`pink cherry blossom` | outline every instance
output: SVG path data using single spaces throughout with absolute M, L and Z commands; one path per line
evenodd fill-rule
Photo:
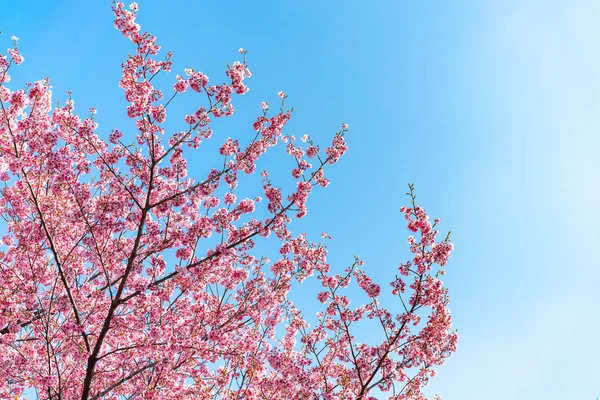
M 451 327 L 448 292 L 442 280 L 453 246 L 448 237 L 438 240 L 439 218 L 432 223 L 424 209 L 416 204 L 412 184 L 409 188 L 410 205 L 400 209 L 407 227 L 414 235 L 408 238 L 410 260 L 399 265 L 397 272 L 381 269 L 377 276 L 389 275 L 390 286 L 377 281 L 357 256 L 349 265 L 329 265 L 326 232 L 314 243 L 306 233 L 294 232 L 294 219 L 307 217 L 312 193 L 330 185 L 325 172 L 348 151 L 346 123 L 322 149 L 307 134 L 299 140 L 284 131 L 293 114 L 283 103 L 278 113 L 267 113 L 267 102 L 239 136 L 213 135 L 213 117 L 231 117 L 251 75 L 243 48 L 243 60 L 230 62 L 214 85 L 208 87 L 209 77 L 189 67 L 161 89 L 152 77 L 172 70 L 171 52 L 161 57 L 157 39 L 137 23 L 138 4 L 113 3 L 114 26 L 131 44 L 131 55 L 124 54 L 120 84 L 131 126 L 99 132 L 93 107 L 79 116 L 70 92 L 66 101 L 55 104 L 49 79 L 28 84 L 22 89 L 8 88 L 10 70 L 25 60 L 15 45 L 0 57 L 0 181 L 0 214 L 8 226 L 0 243 L 0 399 L 19 399 L 29 387 L 42 399 L 330 399 L 424 399 L 423 389 L 446 358 L 456 351 L 457 335 Z M 253 177 L 265 154 L 278 145 L 292 164 L 285 174 L 289 182 L 278 182 L 265 170 Z M 301 310 L 289 299 L 292 289 L 319 300 L 317 318 L 311 325 L 306 319 L 315 310 Z M 242 197 L 247 184 L 262 178 L 257 191 L 265 197 Z M 192 175 L 187 166 L 191 157 L 206 161 L 206 169 Z M 359 343 L 354 335 L 363 328 L 375 331 L 371 343 Z M 189 97 L 188 115 L 179 115 L 169 105 Z M 260 254 L 262 245 L 274 246 L 273 261 Z M 320 288 L 312 293 L 307 281 L 312 279 Z M 214 148 L 200 144 L 217 139 Z

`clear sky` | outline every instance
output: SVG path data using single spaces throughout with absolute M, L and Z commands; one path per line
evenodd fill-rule
M 600 395 L 599 219 L 600 43 L 600 3 L 591 0 L 371 1 L 175 1 L 141 0 L 139 23 L 157 37 L 164 50 L 173 50 L 176 74 L 191 66 L 213 77 L 221 76 L 226 63 L 237 60 L 239 46 L 248 49 L 251 70 L 250 93 L 237 102 L 241 113 L 218 134 L 227 137 L 249 132 L 247 123 L 258 113 L 260 100 L 275 103 L 278 90 L 285 90 L 296 109 L 289 131 L 301 135 L 308 132 L 323 144 L 344 121 L 350 125 L 348 155 L 328 173 L 333 184 L 311 197 L 308 217 L 295 227 L 316 236 L 324 229 L 332 235 L 330 257 L 340 270 L 351 262 L 353 254 L 359 254 L 378 281 L 384 285 L 394 276 L 396 265 L 407 258 L 406 232 L 398 208 L 405 203 L 406 182 L 415 182 L 419 201 L 433 217 L 441 217 L 443 230 L 451 229 L 455 248 L 445 280 L 450 289 L 454 326 L 460 330 L 459 349 L 439 371 L 428 392 L 442 394 L 446 400 L 569 399 L 591 400 Z M 121 63 L 133 48 L 112 26 L 110 1 L 12 1 L 2 5 L 0 17 L 1 43 L 8 48 L 11 34 L 18 36 L 26 62 L 12 73 L 16 83 L 50 77 L 56 97 L 71 89 L 79 111 L 95 105 L 101 130 L 107 131 L 125 123 L 123 95 L 117 85 Z

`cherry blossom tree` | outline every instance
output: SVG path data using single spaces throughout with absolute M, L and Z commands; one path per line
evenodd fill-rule
M 395 399 L 423 399 L 422 389 L 439 365 L 456 349 L 457 335 L 451 328 L 447 292 L 440 279 L 452 248 L 448 238 L 436 242 L 438 219 L 431 223 L 410 189 L 411 205 L 400 209 L 413 233 L 407 242 L 414 258 L 400 266 L 386 297 L 397 300 L 384 308 L 380 286 L 367 275 L 357 257 L 349 268 L 329 268 L 325 234 L 315 243 L 304 234 L 293 234 L 288 226 L 293 219 L 306 216 L 308 195 L 318 186 L 329 186 L 324 172 L 348 150 L 344 138 L 349 126 L 343 124 L 324 151 L 308 137 L 298 140 L 282 132 L 293 112 L 285 107 L 286 93 L 280 92 L 281 109 L 273 112 L 265 101 L 250 131 L 250 140 L 217 137 L 223 162 L 203 176 L 192 178 L 188 173 L 185 154 L 191 154 L 212 137 L 211 120 L 234 114 L 233 97 L 247 92 L 246 79 L 251 76 L 244 49 L 239 49 L 242 60 L 227 66 L 224 84 L 212 84 L 203 72 L 188 68 L 165 93 L 154 86 L 155 76 L 171 71 L 171 53 L 160 59 L 156 38 L 136 24 L 137 5 L 113 4 L 115 26 L 136 50 L 123 62 L 120 84 L 128 104 L 126 111 L 138 130 L 131 134 L 115 129 L 107 136 L 97 132 L 93 108 L 86 118 L 77 115 L 71 98 L 53 108 L 49 79 L 29 84 L 22 90 L 9 90 L 9 70 L 24 61 L 13 36 L 13 47 L 0 57 L 0 178 L 3 182 L 0 213 L 7 225 L 0 252 L 0 398 L 16 399 L 33 388 L 41 399 L 374 399 L 374 392 Z M 241 175 L 256 173 L 258 159 L 281 142 L 295 166 L 291 171 L 295 189 L 287 193 L 262 171 L 262 198 L 237 198 Z M 323 291 L 314 294 L 323 305 L 313 322 L 290 301 L 288 294 L 308 279 L 318 279 Z M 185 91 L 198 93 L 196 111 L 183 118 L 181 131 L 168 132 L 164 126 L 170 104 Z M 270 236 L 279 241 L 279 255 L 273 262 L 258 253 L 260 243 Z M 364 328 L 373 331 L 374 343 L 358 343 L 355 334 Z

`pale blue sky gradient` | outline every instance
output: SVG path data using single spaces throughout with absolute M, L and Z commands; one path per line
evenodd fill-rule
M 343 121 L 350 125 L 348 155 L 327 173 L 333 184 L 311 197 L 307 219 L 295 225 L 296 233 L 306 229 L 315 240 L 322 229 L 332 234 L 330 259 L 340 270 L 351 262 L 353 254 L 360 254 L 370 272 L 384 285 L 394 276 L 396 266 L 407 258 L 405 227 L 398 209 L 405 201 L 406 182 L 415 182 L 419 201 L 435 217 L 442 218 L 442 230 L 451 229 L 455 247 L 446 281 L 450 289 L 453 320 L 460 333 L 459 349 L 433 379 L 429 392 L 442 394 L 446 400 L 592 399 L 600 395 L 600 332 L 598 203 L 600 98 L 600 4 L 594 1 L 516 0 L 488 1 L 315 1 L 207 2 L 140 0 L 139 23 L 157 37 L 164 50 L 173 50 L 174 74 L 192 66 L 220 82 L 224 65 L 237 59 L 237 48 L 246 47 L 253 76 L 248 82 L 251 91 L 236 103 L 241 113 L 214 130 L 219 137 L 250 135 L 249 125 L 261 101 L 276 102 L 276 92 L 284 89 L 296 110 L 288 132 L 311 135 L 324 144 Z M 56 98 L 71 89 L 79 111 L 95 105 L 101 132 L 126 125 L 123 95 L 117 85 L 121 73 L 119 65 L 133 48 L 113 27 L 109 0 L 3 3 L 0 19 L 3 47 L 9 47 L 11 34 L 18 36 L 26 62 L 12 74 L 16 83 L 50 77 Z M 171 117 L 189 111 L 185 103 L 168 113 Z

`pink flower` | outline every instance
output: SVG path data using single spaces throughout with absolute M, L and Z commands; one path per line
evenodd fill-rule
M 177 75 L 176 77 L 177 81 L 174 86 L 174 90 L 177 92 L 181 93 L 186 91 L 188 86 L 188 82 L 181 77 L 182 76 Z
M 235 203 L 236 199 L 236 198 L 235 194 L 229 192 L 225 194 L 224 199 L 225 204 L 230 205 Z
M 239 150 L 239 144 L 237 140 L 233 140 L 229 137 L 226 142 L 222 145 L 219 151 L 221 155 L 230 156 L 238 152 Z
M 327 292 L 320 292 L 317 296 L 318 300 L 322 303 L 325 303 L 329 298 L 329 293 Z
M 20 54 L 19 53 L 18 49 L 14 48 L 12 49 L 8 49 L 7 51 L 10 56 L 15 64 L 18 65 L 24 62 L 24 57 Z
M 208 84 L 209 80 L 207 76 L 200 72 L 196 72 L 192 70 L 188 69 L 185 74 L 189 76 L 188 82 L 193 91 L 201 92 L 204 87 Z
M 309 146 L 306 150 L 306 156 L 310 158 L 313 158 L 318 155 L 319 151 L 319 147 L 317 146 Z

